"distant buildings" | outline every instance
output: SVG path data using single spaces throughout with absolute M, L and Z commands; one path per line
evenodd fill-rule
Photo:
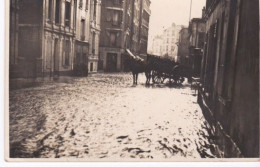
M 236 157 L 243 156 L 249 158 L 253 157 L 255 158 L 259 157 L 259 16 L 259 0 L 234 0 L 230 1 L 222 0 L 206 0 L 206 10 L 203 17 L 206 21 L 206 33 L 203 58 L 202 57 L 201 80 L 201 87 L 200 85 L 198 100 L 205 114 L 212 117 L 214 121 L 215 131 L 218 137 L 216 140 L 219 145 L 220 154 L 225 157 Z
M 174 22 L 172 25 L 164 30 L 163 33 L 162 38 L 163 36 L 163 44 L 162 49 L 163 55 L 166 55 L 170 57 L 176 61 L 177 59 L 178 48 L 177 43 L 179 40 L 179 32 L 183 26 L 179 25 L 176 25 Z
M 102 10 L 101 29 L 100 52 L 100 64 L 102 64 L 104 70 L 109 72 L 120 71 L 124 69 L 124 56 L 126 48 L 130 49 L 134 54 L 146 54 L 147 50 L 148 29 L 150 13 L 150 9 L 149 8 L 150 4 L 150 0 L 107 0 L 102 2 Z
M 155 36 L 153 39 L 152 44 L 152 53 L 153 55 L 162 56 L 163 50 L 162 51 L 163 43 L 163 39 L 162 37 L 158 35 L 159 36 Z
M 179 39 L 179 33 L 183 26 L 179 25 L 177 25 L 174 23 L 172 23 L 172 25 L 164 30 L 162 34 L 163 35 L 156 36 L 153 40 L 153 45 L 154 47 L 157 43 L 158 45 L 154 48 L 153 46 L 152 50 L 153 54 L 160 56 L 166 56 L 177 61 L 178 46 L 177 46 Z M 159 45 L 161 46 L 158 46 Z M 160 50 L 162 51 L 159 51 Z

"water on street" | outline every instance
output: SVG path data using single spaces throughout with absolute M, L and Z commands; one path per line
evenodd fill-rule
M 97 159 L 101 158 L 122 160 L 131 158 L 140 159 L 151 159 L 155 160 L 164 159 L 169 160 L 180 157 L 197 158 L 209 158 L 216 157 L 214 149 L 215 147 L 212 134 L 209 126 L 205 119 L 194 95 L 194 90 L 190 90 L 190 86 L 187 82 L 182 85 L 170 87 L 164 84 L 145 86 L 145 79 L 144 75 L 139 75 L 138 86 L 132 86 L 132 77 L 130 73 L 105 74 L 100 73 L 84 78 L 61 77 L 55 81 L 45 82 L 35 87 L 13 90 L 10 91 L 9 125 L 10 125 L 10 157 L 43 158 L 82 158 Z

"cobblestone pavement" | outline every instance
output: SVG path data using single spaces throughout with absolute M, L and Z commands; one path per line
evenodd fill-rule
M 34 157 L 47 158 L 77 158 L 125 160 L 130 158 L 158 160 L 162 158 L 168 160 L 180 157 L 197 158 L 208 158 L 216 157 L 214 151 L 215 146 L 209 126 L 205 119 L 193 93 L 188 84 L 184 84 L 180 86 L 168 87 L 166 84 L 145 86 L 145 78 L 143 74 L 139 78 L 139 85 L 135 86 L 132 85 L 132 77 L 130 73 L 108 74 L 99 73 L 85 78 L 60 77 L 60 80 L 45 82 L 35 87 L 14 90 L 10 91 L 10 107 L 9 111 L 10 139 L 10 153 L 11 157 L 23 157 L 30 158 Z

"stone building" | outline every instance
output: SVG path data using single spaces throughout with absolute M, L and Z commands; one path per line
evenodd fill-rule
M 151 10 L 150 8 L 151 2 L 150 0 L 139 0 L 143 2 L 141 2 L 141 7 L 140 13 L 141 11 L 140 18 L 140 23 L 139 30 L 140 28 L 139 35 L 139 54 L 141 57 L 146 55 L 147 54 L 148 42 L 149 23 L 150 20 Z
M 206 27 L 204 19 L 200 18 L 194 18 L 190 21 L 189 26 L 190 41 L 189 52 L 189 66 L 192 68 L 193 72 L 193 76 L 199 77 L 200 75 L 201 63 L 203 51 L 205 34 L 205 27 Z
M 102 2 L 102 6 L 101 15 L 104 17 L 101 17 L 101 24 L 100 47 L 100 60 L 103 65 L 103 69 L 110 72 L 115 71 L 119 71 L 123 68 L 122 64 L 123 60 L 124 48 L 130 44 L 130 27 L 132 23 L 131 20 L 132 6 L 131 1 L 127 0 L 121 1 L 123 0 L 108 0 Z
M 201 75 L 201 85 L 199 92 L 198 100 L 205 114 L 215 128 L 216 133 L 219 137 L 215 139 L 219 144 L 220 154 L 224 157 L 236 157 L 240 156 L 249 157 L 259 157 L 259 0 L 206 0 L 206 10 L 204 16 L 206 23 L 206 37 L 202 62 Z
M 10 25 L 11 30 L 10 35 L 16 37 L 16 40 L 11 40 L 10 49 L 10 78 L 19 77 L 25 78 L 49 76 L 55 76 L 72 73 L 73 63 L 75 32 L 75 16 L 76 6 L 74 0 L 41 0 L 37 1 L 33 0 L 19 0 L 17 1 L 11 1 L 11 4 L 15 3 L 18 13 L 16 13 L 12 7 L 10 13 L 16 14 L 15 20 L 11 17 L 12 20 Z M 13 29 L 17 30 L 18 34 L 14 33 Z M 15 25 L 12 23 L 15 22 Z
M 189 52 L 190 38 L 189 29 L 184 27 L 180 30 L 179 34 L 178 49 L 178 53 L 177 57 L 178 55 L 177 61 L 182 64 L 187 65 L 189 65 L 190 64 L 189 59 Z
M 62 75 L 85 75 L 89 72 L 96 72 L 98 64 L 99 43 L 101 8 L 101 0 L 37 0 L 12 0 L 10 4 L 10 78 L 31 78 L 48 76 L 52 77 Z
M 163 33 L 163 44 L 162 48 L 163 52 L 163 55 L 167 55 L 168 56 L 172 59 L 177 60 L 178 47 L 177 44 L 179 40 L 179 33 L 183 26 L 179 25 L 177 25 L 174 23 L 172 23 L 172 25 L 164 30 Z
M 144 13 L 149 6 L 144 6 L 144 0 L 107 0 L 102 2 L 102 8 L 101 12 L 103 17 L 101 19 L 100 54 L 100 64 L 103 64 L 103 70 L 110 72 L 120 71 L 124 70 L 124 54 L 126 49 L 130 49 L 133 53 L 137 54 L 141 54 L 141 47 L 143 48 L 142 51 L 143 53 L 145 49 L 144 45 L 146 45 L 146 49 L 147 51 L 147 40 L 145 44 L 143 39 L 141 44 L 140 39 L 142 35 L 143 38 L 148 38 L 148 33 L 141 28 L 148 24 L 142 20 L 150 21 Z M 142 19 L 143 15 L 147 18 Z M 147 0 L 148 4 L 147 5 L 151 2 Z

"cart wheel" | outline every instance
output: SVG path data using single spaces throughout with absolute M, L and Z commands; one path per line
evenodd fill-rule
M 162 82 L 162 78 L 159 76 L 154 76 L 153 83 L 156 83 L 157 84 Z
M 184 82 L 184 78 L 182 77 L 180 77 L 177 81 L 178 84 L 182 84 Z

